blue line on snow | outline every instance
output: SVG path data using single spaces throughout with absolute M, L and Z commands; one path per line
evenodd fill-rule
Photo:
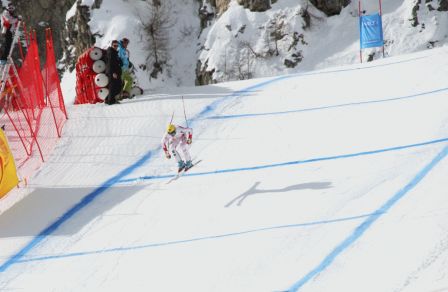
M 44 261 L 62 258 L 83 256 L 108 253 L 129 251 L 149 248 L 172 245 L 183 244 L 200 241 L 217 239 L 229 237 L 238 236 L 266 231 L 289 228 L 306 227 L 310 226 L 342 222 L 360 219 L 374 215 L 375 214 L 368 214 L 364 215 L 361 215 L 336 219 L 330 220 L 324 220 L 305 223 L 292 224 L 260 228 L 237 232 L 218 235 L 206 236 L 189 239 L 155 243 L 151 243 L 135 246 L 104 249 L 95 251 L 79 252 L 55 255 L 50 255 L 38 257 L 31 257 L 19 260 L 18 263 L 21 263 L 37 261 Z
M 32 249 L 45 239 L 64 223 L 89 204 L 96 198 L 102 194 L 111 186 L 117 183 L 122 178 L 127 176 L 146 162 L 148 161 L 155 152 L 160 150 L 160 146 L 156 149 L 148 152 L 144 155 L 135 163 L 126 168 L 115 176 L 108 180 L 92 192 L 88 194 L 78 203 L 37 235 L 32 240 L 0 266 L 0 272 L 4 272 L 8 268 L 19 261 L 23 257 Z M 332 70 L 333 71 L 316 72 L 301 74 L 297 74 L 277 77 L 254 85 L 242 90 L 233 93 L 232 95 L 224 97 L 215 101 L 190 120 L 193 123 L 215 109 L 221 103 L 230 97 L 238 97 L 255 89 L 260 88 L 275 82 L 296 77 L 311 75 L 335 73 L 369 68 L 379 66 L 392 65 L 391 64 L 386 64 L 376 65 L 368 67 Z M 423 57 L 413 59 L 400 61 L 399 63 L 406 62 L 422 58 L 425 58 Z
M 199 176 L 217 174 L 234 172 L 249 171 L 270 168 L 287 166 L 301 164 L 330 160 L 349 158 L 353 157 L 377 154 L 380 153 L 400 150 L 405 149 L 425 146 L 427 145 L 445 142 L 448 142 L 448 138 L 444 138 L 442 139 L 433 140 L 420 143 L 413 144 L 380 149 L 369 151 L 347 154 L 323 157 L 314 158 L 305 160 L 299 160 L 280 163 L 239 168 L 217 170 L 215 171 L 192 173 L 186 173 L 182 176 Z M 162 175 L 146 176 L 135 178 L 124 179 L 119 181 L 118 183 L 128 183 L 141 181 L 146 180 L 153 180 L 166 178 L 176 176 L 174 175 L 170 175 Z
M 427 58 L 426 56 L 423 56 L 400 61 L 391 63 L 371 65 L 372 66 L 365 66 L 353 68 L 339 69 L 324 71 L 317 71 L 305 73 L 300 73 L 281 76 L 259 83 L 241 90 L 235 92 L 220 100 L 215 101 L 194 117 L 190 120 L 200 120 L 204 116 L 210 112 L 216 109 L 218 105 L 228 98 L 235 97 L 239 97 L 245 94 L 252 93 L 256 89 L 262 88 L 264 86 L 278 81 L 301 77 L 317 75 L 322 75 L 336 73 L 341 73 L 348 72 L 356 70 L 361 70 L 398 64 L 417 60 Z
M 351 106 L 357 106 L 361 105 L 378 103 L 394 101 L 413 98 L 417 97 L 436 93 L 448 90 L 448 88 L 444 88 L 440 89 L 427 92 L 399 97 L 369 101 L 348 103 L 335 105 L 326 106 L 311 108 L 300 109 L 284 111 L 277 112 L 255 113 L 242 114 L 224 115 L 220 115 L 207 117 L 204 119 L 228 119 L 250 117 L 264 116 L 281 115 L 295 113 L 313 111 Z
M 383 205 L 363 222 L 344 240 L 337 246 L 324 258 L 320 264 L 319 264 L 297 282 L 292 285 L 288 291 L 297 291 L 304 285 L 317 275 L 326 269 L 336 258 L 339 255 L 360 238 L 372 225 L 378 219 L 391 208 L 403 197 L 416 186 L 419 182 L 423 180 L 426 176 L 441 160 L 447 156 L 448 152 L 448 146 L 445 146 L 442 151 L 437 154 L 429 164 L 419 171 L 413 179 L 395 194 Z
M 117 183 L 119 179 L 128 175 L 136 168 L 140 166 L 153 155 L 150 151 L 135 163 L 129 167 L 123 170 L 115 176 L 106 181 L 103 185 L 99 187 L 92 192 L 87 195 L 79 202 L 75 205 L 59 218 L 42 231 L 36 236 L 24 247 L 17 253 L 11 257 L 4 263 L 0 267 L 0 272 L 3 272 L 12 265 L 18 262 L 25 255 L 38 244 L 44 240 L 47 236 L 51 234 L 60 226 L 71 218 L 82 209 L 92 202 L 96 198 L 107 190 L 111 186 Z

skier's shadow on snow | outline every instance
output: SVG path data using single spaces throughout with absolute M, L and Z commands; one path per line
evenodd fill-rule
M 258 185 L 262 182 L 256 182 L 252 187 L 242 194 L 235 198 L 225 205 L 225 207 L 229 207 L 237 201 L 236 205 L 239 206 L 243 203 L 244 200 L 250 196 L 263 193 L 279 193 L 307 189 L 324 189 L 331 188 L 331 182 L 314 182 L 298 184 L 278 189 L 257 189 Z

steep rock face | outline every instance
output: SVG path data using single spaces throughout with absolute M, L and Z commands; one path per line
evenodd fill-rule
M 270 3 L 274 3 L 277 1 L 267 0 L 237 0 L 237 3 L 250 10 L 254 12 L 262 12 L 267 10 L 271 8 Z M 216 12 L 218 16 L 222 15 L 227 9 L 231 0 L 210 0 L 210 4 L 214 7 L 216 8 Z
M 448 11 L 448 0 L 439 0 L 439 6 L 438 11 Z
M 218 16 L 222 15 L 227 9 L 230 2 L 230 0 L 210 0 L 210 4 L 216 8 L 216 12 Z
M 424 4 L 420 1 L 415 1 L 409 21 L 411 21 L 411 25 L 414 27 L 420 26 L 422 31 L 423 30 L 425 29 L 425 22 L 420 20 L 418 16 L 418 11 L 420 10 L 424 10 L 431 11 L 435 10 L 434 5 L 434 1 L 430 0 L 426 0 Z M 438 6 L 437 11 L 448 11 L 448 0 L 437 0 L 437 2 Z M 430 44 L 428 48 L 433 47 L 434 43 L 431 42 L 439 42 L 437 41 L 438 40 L 429 42 Z
M 195 85 L 199 86 L 202 85 L 212 84 L 217 83 L 217 81 L 213 79 L 213 74 L 215 71 L 213 68 L 210 72 L 206 70 L 207 66 L 207 62 L 206 61 L 204 67 L 199 59 L 196 65 L 196 76 Z
M 217 11 L 218 15 L 219 15 L 223 14 L 227 9 L 229 6 L 230 0 L 215 0 L 216 2 L 216 8 L 219 10 Z
M 75 66 L 77 58 L 88 48 L 92 46 L 95 42 L 95 38 L 91 32 L 88 23 L 90 20 L 90 13 L 91 9 L 99 8 L 103 0 L 95 0 L 93 5 L 90 7 L 85 5 L 81 5 L 81 0 L 77 0 L 76 5 L 76 10 L 74 16 L 73 16 L 67 20 L 65 28 L 62 34 L 62 38 L 64 54 L 63 63 L 66 69 L 73 70 Z
M 323 12 L 328 16 L 336 15 L 340 13 L 342 9 L 352 2 L 349 0 L 310 0 L 310 1 L 315 7 Z
M 90 31 L 88 24 L 90 17 L 90 9 L 100 8 L 102 0 L 95 0 L 92 7 L 85 6 L 81 6 L 81 0 L 40 0 L 28 1 L 12 0 L 11 2 L 15 5 L 17 14 L 22 16 L 26 24 L 28 32 L 32 29 L 36 31 L 40 54 L 43 62 L 45 57 L 45 29 L 49 27 L 52 28 L 55 52 L 57 60 L 62 60 L 64 67 L 73 70 L 77 57 L 87 48 L 93 45 L 94 39 Z M 66 22 L 66 16 L 68 11 L 77 1 L 76 14 Z
M 14 0 L 10 1 L 16 6 L 16 11 L 18 15 L 22 15 L 24 21 L 25 21 L 28 31 L 32 29 L 36 30 L 37 39 L 39 44 L 39 48 L 42 57 L 45 57 L 44 51 L 45 49 L 45 29 L 49 27 L 52 28 L 53 34 L 54 45 L 56 57 L 58 60 L 62 55 L 63 51 L 62 39 L 62 32 L 65 25 L 65 16 L 67 12 L 76 0 L 41 0 L 27 1 Z
M 315 7 L 323 12 L 328 16 L 335 15 L 339 14 L 342 8 L 346 7 L 352 0 L 309 0 Z M 237 0 L 237 3 L 254 12 L 262 12 L 267 10 L 271 8 L 270 4 L 273 4 L 280 0 Z M 210 0 L 210 4 L 216 8 L 218 16 L 226 11 L 231 0 Z M 438 0 L 441 2 L 448 2 L 448 0 Z
M 262 12 L 267 10 L 271 8 L 270 4 L 270 0 L 237 0 L 238 4 L 242 5 L 250 10 L 254 12 Z

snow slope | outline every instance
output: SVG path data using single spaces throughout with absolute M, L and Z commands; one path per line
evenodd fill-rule
M 154 94 L 113 106 L 87 105 L 69 107 L 69 117 L 61 142 L 45 166 L 30 182 L 28 196 L 0 215 L 0 291 L 368 291 L 446 291 L 448 287 L 448 202 L 447 198 L 448 148 L 448 49 L 444 47 L 415 54 L 389 58 L 366 64 L 330 68 L 319 71 L 194 88 L 184 88 L 168 94 Z M 193 156 L 203 161 L 181 178 L 167 185 L 175 170 L 175 161 L 165 159 L 160 149 L 160 139 L 174 111 L 174 123 L 185 124 L 180 95 L 184 96 L 189 125 L 194 128 Z

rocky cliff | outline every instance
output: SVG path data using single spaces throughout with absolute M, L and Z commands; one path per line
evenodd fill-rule
M 95 38 L 92 34 L 89 25 L 91 9 L 99 9 L 103 0 L 95 0 L 92 6 L 81 5 L 81 0 L 76 0 L 76 10 L 73 16 L 70 17 L 63 28 L 61 35 L 61 41 L 63 44 L 63 57 L 61 61 L 65 68 L 71 71 L 75 68 L 77 58 L 88 48 L 92 46 L 95 42 Z
M 65 24 L 65 17 L 68 10 L 69 10 L 76 0 L 38 0 L 28 1 L 12 0 L 11 2 L 15 5 L 17 14 L 22 15 L 28 30 L 35 29 L 38 41 L 40 52 L 45 52 L 45 29 L 51 27 L 53 31 L 53 37 L 55 45 L 55 54 L 58 59 L 63 55 L 63 45 L 62 41 Z M 45 54 L 40 54 L 44 58 Z
M 339 14 L 342 8 L 350 4 L 351 0 L 310 0 L 311 3 L 317 8 L 329 16 Z M 273 4 L 282 0 L 237 0 L 237 3 L 250 10 L 254 12 L 262 12 L 267 10 L 271 8 L 271 4 Z M 220 15 L 226 11 L 231 0 L 210 0 L 210 4 L 217 8 L 217 14 Z M 448 0 L 440 0 L 445 2 Z
M 73 69 L 77 58 L 83 51 L 94 43 L 94 38 L 91 33 L 88 24 L 90 17 L 90 10 L 100 7 L 102 0 L 95 0 L 91 8 L 81 4 L 81 0 L 38 0 L 30 1 L 10 0 L 16 7 L 17 14 L 22 15 L 23 19 L 26 23 L 27 31 L 35 30 L 36 32 L 40 52 L 44 52 L 45 48 L 45 28 L 52 27 L 56 58 L 64 65 L 64 69 Z M 75 15 L 66 21 L 66 17 L 68 10 L 77 2 Z M 45 57 L 45 53 L 41 53 L 42 61 Z

